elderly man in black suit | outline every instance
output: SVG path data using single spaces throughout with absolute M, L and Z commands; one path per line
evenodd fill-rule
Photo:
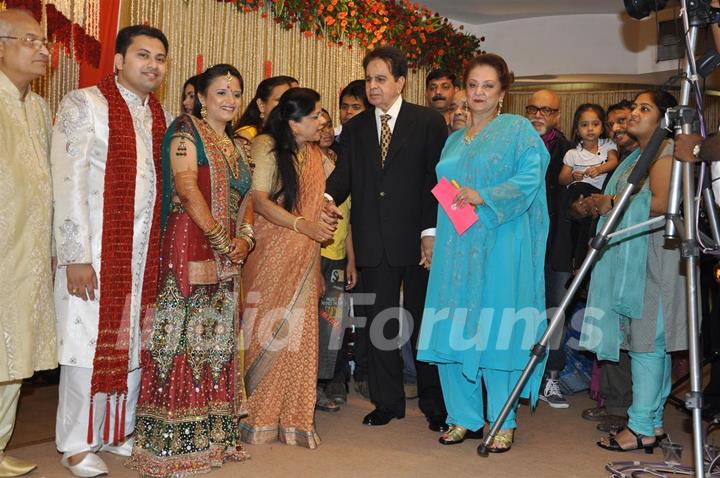
M 368 377 L 371 400 L 377 408 L 363 419 L 363 423 L 372 426 L 384 425 L 394 418 L 403 418 L 405 414 L 405 400 L 403 386 L 403 364 L 397 344 L 401 314 L 409 318 L 410 336 L 414 349 L 422 315 L 434 240 L 437 205 L 431 191 L 437 181 L 435 169 L 447 135 L 447 128 L 442 115 L 430 109 L 404 101 L 401 95 L 407 77 L 407 60 L 396 48 L 380 47 L 368 53 L 363 62 L 368 100 L 372 106 L 346 123 L 341 137 L 340 156 L 335 170 L 328 180 L 327 191 L 338 205 L 351 193 L 352 197 L 352 224 L 357 265 L 361 271 L 363 291 L 375 295 L 374 303 L 365 308 L 368 321 L 364 331 L 369 334 Z M 439 431 L 446 429 L 446 413 L 436 367 L 417 361 L 419 406 L 428 419 L 430 430 Z M 400 296 L 401 287 L 404 299 L 401 307 Z

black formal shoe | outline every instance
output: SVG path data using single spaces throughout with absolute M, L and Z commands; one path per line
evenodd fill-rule
M 404 414 L 402 415 L 396 415 L 395 413 L 382 410 L 376 409 L 364 417 L 363 422 L 364 425 L 373 426 L 380 426 L 385 425 L 390 422 L 394 417 L 399 419 L 404 418 Z
M 427 417 L 428 427 L 431 431 L 444 433 L 448 431 L 450 427 L 446 422 L 446 416 L 432 415 Z

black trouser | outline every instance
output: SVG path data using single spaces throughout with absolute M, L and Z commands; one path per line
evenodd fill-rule
M 573 268 L 578 269 L 586 257 L 589 247 L 589 242 L 595 231 L 597 220 L 591 217 L 579 219 L 572 219 L 570 228 L 571 242 L 573 249 Z M 567 204 L 568 210 L 572 205 L 580 196 L 589 197 L 593 194 L 600 194 L 602 191 L 588 183 L 581 182 L 577 182 L 568 187 Z M 585 280 L 589 280 L 588 276 Z
M 403 362 L 397 343 L 399 328 L 400 289 L 403 288 L 404 316 L 411 320 L 412 328 L 411 341 L 414 358 L 416 354 L 416 344 L 423 312 L 428 278 L 428 272 L 419 266 L 392 267 L 384 256 L 379 266 L 363 268 L 361 277 L 364 294 L 375 294 L 374 304 L 363 307 L 367 314 L 367 323 L 368 381 L 371 400 L 378 409 L 400 416 L 405 415 L 405 402 L 403 380 Z M 426 416 L 447 416 L 436 366 L 416 361 L 418 385 L 419 407 Z
M 565 285 L 567 281 L 571 276 L 571 272 L 559 272 L 546 268 L 545 275 L 546 306 L 548 310 L 548 319 L 551 318 L 550 312 L 554 312 L 554 310 L 561 302 L 566 290 Z M 565 340 L 565 323 L 564 323 L 556 329 L 548 344 L 549 346 L 548 358 L 546 366 L 546 371 L 554 371 L 561 372 L 565 367 L 566 363 L 565 352 L 563 348 Z M 565 312 L 565 319 L 570 318 L 572 303 Z
M 353 373 L 353 377 L 356 382 L 367 381 L 368 369 L 367 346 L 367 327 L 361 327 L 354 320 L 355 324 L 354 338 L 352 350 L 353 358 L 355 365 Z M 353 304 L 353 317 L 368 317 L 368 313 L 366 307 L 362 305 Z M 362 287 L 363 281 L 362 274 L 358 273 L 358 282 L 355 287 L 351 292 L 353 294 L 361 294 L 364 292 Z
M 348 302 L 349 298 L 345 296 L 345 277 L 346 259 L 337 260 L 321 257 L 321 273 L 325 281 L 325 294 L 321 297 L 319 305 L 319 334 L 318 338 L 319 348 L 318 379 L 329 381 L 335 376 L 338 360 L 342 354 L 344 334 L 348 319 Z M 338 337 L 338 326 L 343 335 Z
M 619 356 L 619 362 L 604 362 L 600 370 L 600 392 L 605 398 L 605 406 L 608 412 L 613 415 L 623 416 L 627 416 L 627 410 L 630 406 L 632 402 L 632 381 L 630 363 L 630 358 L 627 351 L 621 350 Z

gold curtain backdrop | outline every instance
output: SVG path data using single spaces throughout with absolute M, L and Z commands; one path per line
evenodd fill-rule
M 596 103 L 605 108 L 624 99 L 632 101 L 638 92 L 655 87 L 634 86 L 630 88 L 622 85 L 616 89 L 607 89 L 609 85 L 598 85 L 602 90 L 589 90 L 579 91 L 575 90 L 563 91 L 569 85 L 556 85 L 557 90 L 551 85 L 529 89 L 523 86 L 521 90 L 510 90 L 507 95 L 505 103 L 505 111 L 517 114 L 524 115 L 524 109 L 533 92 L 541 88 L 554 89 L 559 96 L 561 115 L 559 129 L 570 139 L 572 135 L 571 127 L 574 113 L 577 107 L 584 103 Z M 705 94 L 704 101 L 704 114 L 707 121 L 707 131 L 712 132 L 717 131 L 720 121 L 720 97 Z
M 49 71 L 47 75 L 33 82 L 32 89 L 46 99 L 53 115 L 57 110 L 61 99 L 70 91 L 77 88 L 79 79 L 80 69 L 80 64 L 75 61 L 72 54 L 68 55 L 63 47 L 58 57 L 57 69 Z
M 240 13 L 233 4 L 211 0 L 122 0 L 121 26 L 146 22 L 163 30 L 170 41 L 170 62 L 168 76 L 159 95 L 166 107 L 175 114 L 179 112 L 180 89 L 186 78 L 196 73 L 197 54 L 202 54 L 204 66 L 222 62 L 232 63 L 242 73 L 245 83 L 244 104 L 252 98 L 257 85 L 264 77 L 264 61 L 272 62 L 272 75 L 286 74 L 296 77 L 302 85 L 319 90 L 323 104 L 337 122 L 337 101 L 339 92 L 349 81 L 363 77 L 362 64 L 364 49 L 333 46 L 329 47 L 326 42 L 306 37 L 298 30 L 284 30 L 270 18 L 263 18 L 260 12 Z M 582 84 L 518 85 L 508 93 L 505 103 L 505 112 L 521 114 L 532 92 L 542 87 L 556 90 L 560 98 L 562 115 L 560 129 L 570 137 L 573 112 L 581 103 L 594 102 L 606 107 L 625 98 L 630 99 L 645 87 L 641 85 L 586 83 Z M 33 89 L 46 98 L 54 113 L 63 95 L 78 85 L 79 65 L 72 56 L 72 49 L 60 48 L 57 57 L 56 68 L 33 84 Z M 97 29 L 95 16 L 99 0 L 41 0 L 43 5 L 52 3 L 69 18 L 91 31 Z M 408 101 L 424 104 L 424 80 L 427 70 L 410 71 L 404 95 Z M 717 131 L 720 120 L 720 96 L 705 95 L 705 115 L 708 131 Z M 6 4 L 0 0 L 0 11 Z M 46 29 L 46 17 L 41 23 Z
M 252 99 L 257 85 L 264 77 L 264 61 L 272 61 L 272 75 L 289 75 L 297 78 L 302 86 L 316 89 L 321 95 L 323 104 L 337 123 L 338 96 L 341 89 L 349 82 L 363 77 L 362 62 L 364 49 L 333 46 L 329 47 L 326 42 L 306 37 L 297 29 L 285 30 L 278 26 L 271 17 L 263 18 L 261 12 L 241 13 L 230 3 L 207 0 L 168 0 L 153 2 L 130 0 L 130 22 L 134 24 L 145 22 L 162 30 L 168 38 L 170 45 L 168 74 L 160 97 L 166 107 L 174 113 L 179 113 L 182 83 L 196 72 L 196 59 L 198 54 L 202 54 L 204 67 L 219 63 L 231 63 L 242 73 L 245 85 L 243 97 L 245 106 Z M 403 97 L 413 102 L 424 104 L 424 79 L 427 71 L 410 71 Z

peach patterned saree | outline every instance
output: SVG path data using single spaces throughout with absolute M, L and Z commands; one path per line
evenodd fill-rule
M 288 444 L 315 448 L 320 442 L 313 425 L 318 359 L 318 335 L 317 312 L 320 293 L 319 252 L 320 244 L 293 230 L 273 224 L 256 214 L 255 223 L 257 247 L 249 257 L 243 272 L 243 288 L 246 294 L 243 321 L 244 342 L 248 348 L 245 354 L 245 375 L 249 416 L 241 426 L 244 441 L 254 444 L 266 443 L 278 440 Z M 306 147 L 305 158 L 298 167 L 299 176 L 298 206 L 295 213 L 316 222 L 321 212 L 325 182 L 321 152 L 315 145 Z

